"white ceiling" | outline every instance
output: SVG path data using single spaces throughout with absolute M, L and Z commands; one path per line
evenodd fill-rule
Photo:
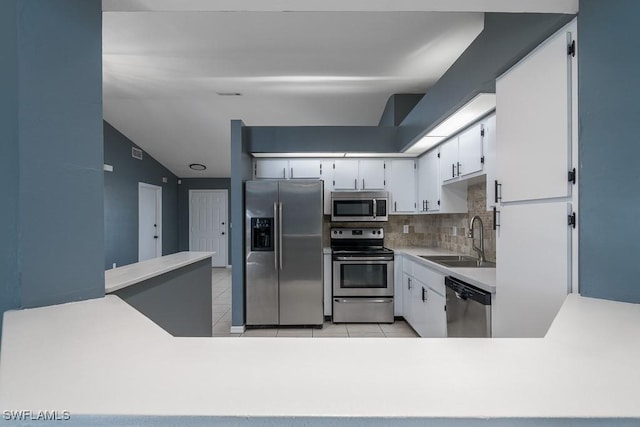
M 377 125 L 388 97 L 394 93 L 423 93 L 431 87 L 482 30 L 483 14 L 479 12 L 430 12 L 429 5 L 445 1 L 420 1 L 427 11 L 399 12 L 366 11 L 386 8 L 390 2 L 372 0 L 365 12 L 358 1 L 338 2 L 342 5 L 360 5 L 348 12 L 333 10 L 318 12 L 282 12 L 282 7 L 290 11 L 291 1 L 239 1 L 103 0 L 103 53 L 104 119 L 180 177 L 230 177 L 230 119 L 241 119 L 248 125 Z M 208 170 L 201 172 L 189 170 L 189 163 L 204 163 Z M 331 5 L 335 2 L 299 1 L 297 5 Z M 231 3 L 247 11 L 229 12 Z M 219 96 L 227 92 L 239 92 L 243 96 Z M 408 6 L 411 1 L 399 1 L 399 7 Z M 448 1 L 449 5 L 470 1 Z M 491 1 L 473 1 L 486 5 Z M 183 11 L 175 11 L 177 3 Z

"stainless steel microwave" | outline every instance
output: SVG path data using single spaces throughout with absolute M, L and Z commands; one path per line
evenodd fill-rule
M 368 222 L 373 221 L 377 222 L 388 221 L 388 209 L 389 201 L 388 192 L 384 191 L 380 191 L 372 192 L 368 191 L 346 192 L 331 192 L 331 220 L 339 222 Z

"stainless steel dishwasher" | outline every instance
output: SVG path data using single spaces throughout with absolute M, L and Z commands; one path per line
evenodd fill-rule
M 447 337 L 491 337 L 491 293 L 485 291 L 471 285 L 451 276 L 445 277 L 446 299 Z

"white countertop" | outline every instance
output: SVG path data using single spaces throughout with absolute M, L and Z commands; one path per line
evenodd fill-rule
M 128 265 L 105 271 L 105 293 L 111 293 L 126 287 L 171 271 L 213 256 L 216 252 L 180 252 Z
M 409 256 L 412 261 L 421 263 L 432 269 L 447 275 L 451 275 L 488 292 L 496 293 L 496 268 L 450 268 L 419 257 L 424 254 L 428 256 L 439 255 L 462 255 L 445 249 L 438 248 L 420 247 L 391 247 L 394 251 L 403 255 Z
M 590 299 L 570 294 L 545 339 L 426 339 L 404 338 L 384 339 L 362 338 L 173 338 L 113 294 L 104 298 L 35 309 L 5 312 L 0 361 L 0 409 L 57 409 L 70 411 L 72 415 L 165 415 L 267 417 L 323 416 L 420 418 L 425 419 L 483 417 L 483 425 L 491 425 L 494 418 L 640 418 L 640 368 L 640 305 Z

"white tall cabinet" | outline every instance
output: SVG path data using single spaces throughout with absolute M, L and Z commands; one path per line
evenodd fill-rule
M 576 140 L 573 130 L 573 121 L 576 105 L 576 58 L 568 53 L 567 48 L 576 37 L 576 25 L 575 20 L 546 41 L 497 80 L 496 169 L 500 200 L 497 233 L 497 288 L 493 309 L 493 337 L 540 337 L 544 336 L 566 296 L 572 290 L 572 259 L 575 255 L 574 228 L 568 223 L 578 202 L 574 184 L 569 181 L 569 174 L 577 165 Z

